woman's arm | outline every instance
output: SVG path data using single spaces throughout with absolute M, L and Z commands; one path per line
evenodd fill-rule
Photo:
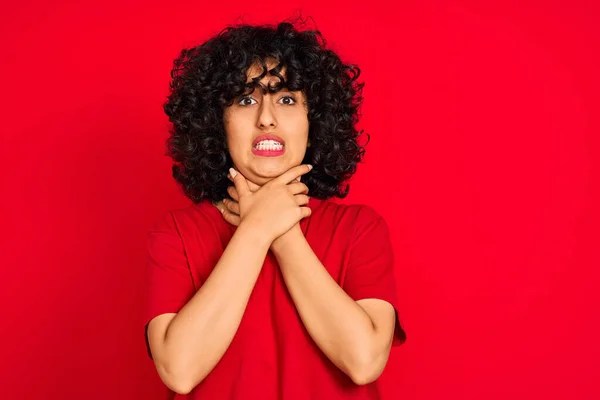
M 337 284 L 314 253 L 298 225 L 284 235 L 276 240 L 271 247 L 278 260 L 284 279 L 305 327 L 315 342 L 328 358 L 357 384 L 367 384 L 377 379 L 382 372 L 387 362 L 392 343 L 395 325 L 395 311 L 392 305 L 385 301 L 377 299 L 367 299 L 355 301 Z
M 187 304 L 176 314 L 172 313 L 160 315 L 151 321 L 148 328 L 148 339 L 154 362 L 160 377 L 169 388 L 180 394 L 187 394 L 208 375 L 221 358 L 230 344 L 239 326 L 249 298 L 263 264 L 271 242 L 250 228 L 241 225 L 234 234 L 223 254 L 210 276 Z

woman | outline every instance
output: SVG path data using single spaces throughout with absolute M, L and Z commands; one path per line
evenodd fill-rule
M 364 153 L 356 128 L 362 88 L 357 67 L 342 63 L 317 31 L 298 31 L 290 22 L 274 26 L 232 26 L 202 45 L 182 52 L 174 64 L 170 95 L 164 109 L 173 125 L 168 143 L 169 154 L 176 163 L 172 173 L 194 204 L 165 214 L 156 223 L 148 237 L 150 294 L 146 330 L 147 347 L 162 380 L 181 399 L 378 399 L 376 381 L 386 365 L 392 344 L 401 344 L 407 339 L 398 321 L 392 251 L 386 222 L 369 206 L 336 204 L 328 199 L 346 196 L 349 187 L 343 183 L 353 174 Z

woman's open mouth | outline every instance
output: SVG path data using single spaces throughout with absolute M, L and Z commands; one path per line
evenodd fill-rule
M 285 152 L 285 146 L 277 141 L 271 140 L 265 140 L 260 142 L 253 147 L 252 151 L 254 155 L 260 156 L 271 157 L 283 155 Z

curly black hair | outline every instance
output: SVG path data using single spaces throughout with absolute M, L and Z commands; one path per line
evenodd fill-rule
M 183 50 L 174 61 L 171 73 L 170 93 L 164 105 L 164 110 L 172 124 L 167 142 L 167 155 L 173 159 L 173 177 L 182 185 L 185 195 L 196 203 L 206 199 L 216 202 L 228 197 L 226 189 L 231 184 L 227 177 L 228 170 L 233 164 L 226 146 L 226 136 L 223 120 L 223 111 L 238 97 L 255 89 L 260 79 L 268 73 L 278 77 L 281 82 L 266 90 L 277 91 L 284 87 L 291 91 L 303 91 L 307 100 L 310 145 L 302 162 L 313 164 L 313 170 L 302 178 L 312 197 L 323 199 L 334 197 L 345 198 L 349 190 L 348 180 L 355 172 L 364 155 L 366 143 L 360 144 L 358 138 L 364 132 L 356 130 L 364 83 L 357 81 L 361 71 L 357 66 L 343 63 L 335 52 L 326 48 L 326 42 L 319 30 L 300 30 L 290 21 L 275 25 L 253 25 L 241 24 L 227 27 L 217 35 L 199 46 Z M 263 74 L 247 85 L 247 70 L 254 64 L 263 65 Z M 278 64 L 270 70 L 266 70 L 266 60 L 275 60 Z M 286 67 L 286 80 L 279 72 Z

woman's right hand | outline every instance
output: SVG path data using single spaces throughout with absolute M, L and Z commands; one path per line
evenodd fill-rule
M 306 195 L 308 191 L 307 186 L 300 182 L 292 182 L 299 177 L 307 173 L 313 168 L 309 165 L 302 165 L 292 168 L 280 176 L 268 182 L 255 192 L 251 191 L 249 185 L 244 176 L 233 169 L 230 170 L 239 199 L 240 221 L 239 227 L 249 228 L 265 238 L 270 243 L 290 229 L 303 218 L 310 216 L 311 212 L 310 208 L 305 206 L 299 206 L 296 196 Z

